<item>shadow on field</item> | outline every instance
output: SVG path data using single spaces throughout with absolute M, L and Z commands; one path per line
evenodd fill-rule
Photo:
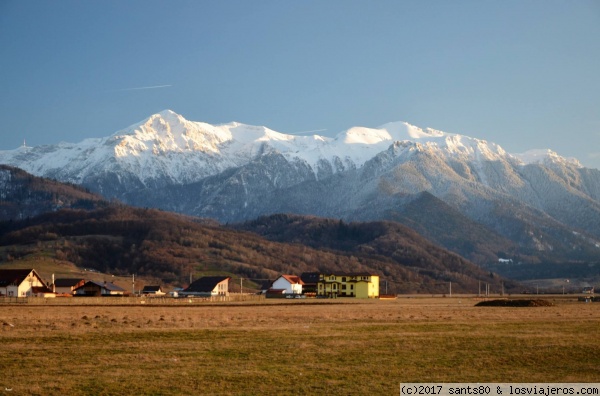
M 497 307 L 541 307 L 554 306 L 554 304 L 549 301 L 545 300 L 532 300 L 528 299 L 510 300 L 497 300 L 481 301 L 474 306 Z

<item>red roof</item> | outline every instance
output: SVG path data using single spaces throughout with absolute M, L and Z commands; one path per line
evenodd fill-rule
M 304 285 L 304 283 L 300 277 L 295 275 L 282 275 L 280 276 L 287 280 L 290 284 L 297 284 Z

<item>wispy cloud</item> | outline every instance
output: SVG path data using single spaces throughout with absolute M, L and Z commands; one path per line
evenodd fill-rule
M 173 85 L 169 84 L 167 85 L 161 85 L 151 86 L 137 87 L 118 89 L 106 91 L 109 92 L 118 92 L 131 91 L 142 90 L 155 89 L 171 87 Z

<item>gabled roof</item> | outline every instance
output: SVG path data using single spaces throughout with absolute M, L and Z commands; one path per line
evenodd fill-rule
M 83 285 L 74 290 L 78 290 L 84 288 L 89 285 L 95 285 L 101 288 L 104 288 L 109 291 L 125 291 L 124 289 L 112 283 L 108 282 L 87 281 L 84 285 Z
M 5 287 L 11 285 L 20 285 L 27 277 L 33 270 L 34 274 L 39 277 L 36 272 L 32 269 L 0 269 L 0 287 Z
M 189 285 L 190 286 L 182 291 L 186 292 L 210 292 L 215 289 L 215 288 L 219 283 L 232 278 L 225 276 L 206 276 L 208 277 L 203 277 L 195 281 Z
M 55 287 L 70 287 L 75 286 L 85 279 L 82 278 L 57 278 L 59 279 L 55 279 L 54 283 Z
M 281 277 L 288 281 L 291 284 L 298 284 L 303 285 L 304 283 L 300 277 L 295 275 L 281 275 Z

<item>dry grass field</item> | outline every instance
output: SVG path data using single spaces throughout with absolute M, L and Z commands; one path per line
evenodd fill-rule
M 141 305 L 123 306 L 44 305 L 20 304 L 0 306 L 0 390 L 15 395 L 180 395 L 209 394 L 260 395 L 269 394 L 398 395 L 400 382 L 596 382 L 600 380 L 600 303 L 577 303 L 573 299 L 554 301 L 556 306 L 528 308 L 474 307 L 478 299 L 454 297 L 450 298 L 400 298 L 396 300 L 335 302 L 307 301 L 280 301 L 264 304 L 229 303 L 182 306 Z

